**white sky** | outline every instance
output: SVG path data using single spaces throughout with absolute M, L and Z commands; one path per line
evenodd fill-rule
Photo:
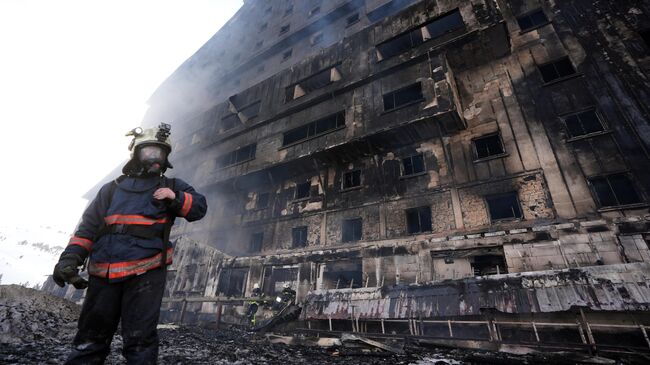
M 241 6 L 243 0 L 4 0 L 0 2 L 0 222 L 22 226 L 51 226 L 71 233 L 87 202 L 80 197 L 127 157 L 130 139 L 123 136 L 127 131 L 139 125 L 146 109 L 146 101 L 160 83 L 212 36 Z

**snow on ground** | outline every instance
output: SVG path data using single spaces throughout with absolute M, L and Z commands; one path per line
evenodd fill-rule
M 44 283 L 47 275 L 51 274 L 60 254 L 67 244 L 71 234 L 50 226 L 37 226 L 26 228 L 16 225 L 0 224 L 0 284 L 21 284 L 31 286 Z

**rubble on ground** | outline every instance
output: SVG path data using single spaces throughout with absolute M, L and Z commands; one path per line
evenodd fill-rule
M 566 364 L 585 363 L 620 364 L 643 363 L 631 361 L 615 362 L 609 359 L 584 357 L 577 361 L 577 354 L 524 356 L 470 350 L 420 347 L 413 343 L 383 343 L 362 337 L 357 334 L 333 338 L 309 338 L 287 334 L 261 334 L 234 328 L 213 329 L 193 326 L 159 325 L 160 345 L 159 364 L 280 364 L 285 365 L 309 363 L 320 364 L 406 364 L 421 365 L 474 364 L 504 364 L 525 363 L 529 364 L 562 363 Z M 62 364 L 69 353 L 80 309 L 78 305 L 33 289 L 11 285 L 0 287 L 0 364 Z M 113 340 L 111 353 L 107 359 L 106 364 L 121 364 L 125 362 L 120 353 L 122 344 L 121 337 L 117 333 Z

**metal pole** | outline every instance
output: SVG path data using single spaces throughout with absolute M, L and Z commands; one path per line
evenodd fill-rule
M 331 317 L 328 317 L 329 329 L 330 333 L 333 329 L 332 325 L 332 321 Z
M 540 340 L 537 329 L 535 322 L 533 320 L 532 325 L 536 339 L 537 342 L 540 342 Z
M 216 328 L 219 329 L 221 320 L 222 312 L 222 305 L 220 302 L 217 306 L 217 309 Z
M 453 333 L 451 324 L 451 320 L 446 321 L 448 322 L 449 333 L 450 337 L 453 337 Z
M 186 308 L 187 302 L 186 298 L 183 298 L 181 312 L 180 317 L 179 324 L 183 324 L 184 317 Z
M 587 337 L 589 341 L 589 343 L 594 351 L 596 350 L 596 346 L 594 337 L 589 324 L 582 308 L 580 308 L 580 312 L 583 323 L 584 324 L 587 335 Z
M 650 340 L 647 333 L 644 325 L 640 324 L 639 323 L 639 327 L 641 330 L 646 342 L 648 345 L 649 348 L 650 346 Z
M 383 334 L 385 334 L 385 329 L 384 320 L 382 317 L 381 322 L 382 335 Z

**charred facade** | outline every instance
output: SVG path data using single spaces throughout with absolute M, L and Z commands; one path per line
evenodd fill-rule
M 649 44 L 650 4 L 646 1 L 443 0 L 247 1 L 225 27 L 188 60 L 153 94 L 146 121 L 175 120 L 174 165 L 209 199 L 210 211 L 201 223 L 176 225 L 173 236 L 206 244 L 221 252 L 180 244 L 169 283 L 169 296 L 246 297 L 256 282 L 271 295 L 289 281 L 305 305 L 301 318 L 315 328 L 385 332 L 385 321 L 396 320 L 393 331 L 435 335 L 437 319 L 524 319 L 577 322 L 590 318 L 644 326 L 649 324 L 650 192 Z M 188 317 L 214 318 L 216 303 L 188 303 Z M 464 333 L 493 341 L 501 335 L 488 328 Z M 236 319 L 240 306 L 224 308 L 224 318 Z

